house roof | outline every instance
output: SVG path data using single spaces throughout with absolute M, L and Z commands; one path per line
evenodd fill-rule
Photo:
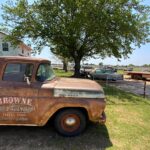
M 22 41 L 19 45 L 20 48 L 26 50 L 31 51 L 33 49 L 24 43 Z M 6 33 L 0 31 L 0 34 L 7 35 Z
M 6 35 L 6 34 L 0 31 L 0 33 Z
M 33 50 L 30 48 L 32 47 L 30 47 L 23 43 L 22 43 L 19 45 L 21 49 L 25 49 L 29 51 Z

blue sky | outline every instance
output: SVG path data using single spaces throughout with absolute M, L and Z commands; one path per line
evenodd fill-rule
M 148 43 L 144 45 L 143 44 L 140 48 L 136 48 L 131 55 L 130 54 L 128 59 L 121 59 L 121 61 L 117 61 L 117 59 L 112 57 L 111 58 L 107 58 L 103 60 L 99 58 L 100 59 L 94 59 L 90 58 L 86 61 L 83 62 L 86 63 L 92 63 L 99 64 L 101 61 L 103 64 L 118 65 L 125 65 L 132 64 L 137 65 L 150 64 L 150 43 Z M 49 48 L 45 47 L 41 53 L 40 55 L 36 55 L 36 57 L 46 58 L 51 60 L 53 64 L 54 63 L 60 63 L 60 61 L 54 56 L 50 53 Z M 144 0 L 143 3 L 150 6 L 150 0 Z M 1 5 L 6 3 L 7 0 L 0 0 L 0 6 L 1 8 Z M 2 11 L 0 8 L 0 23 L 1 22 L 3 21 L 1 17 Z M 29 0 L 31 2 L 35 0 Z

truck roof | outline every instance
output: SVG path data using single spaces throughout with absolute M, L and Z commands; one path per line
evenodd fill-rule
M 0 56 L 0 62 L 3 61 L 1 62 L 8 61 L 27 61 L 40 62 L 44 62 L 42 61 L 46 62 L 44 61 L 49 62 L 47 61 L 51 62 L 49 60 L 41 58 L 25 57 L 19 56 Z

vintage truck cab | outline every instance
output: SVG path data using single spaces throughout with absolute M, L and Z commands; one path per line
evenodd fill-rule
M 22 57 L 14 57 L 8 56 L 6 57 L 0 57 L 0 125 L 39 126 L 43 126 L 52 118 L 53 118 L 55 129 L 61 134 L 67 136 L 72 136 L 77 135 L 83 131 L 86 127 L 88 121 L 103 123 L 106 121 L 106 117 L 104 111 L 106 103 L 104 93 L 102 87 L 94 81 L 85 79 L 65 78 L 60 78 L 56 77 L 51 67 L 50 61 L 43 59 L 32 58 Z

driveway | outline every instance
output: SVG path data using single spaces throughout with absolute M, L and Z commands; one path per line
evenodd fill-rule
M 118 88 L 126 91 L 129 92 L 139 95 L 142 95 L 143 97 L 144 93 L 144 83 L 145 81 L 140 80 L 126 79 L 122 80 L 124 81 L 109 82 L 108 85 L 114 86 Z M 150 81 L 146 81 L 146 92 L 145 90 L 146 97 L 149 97 L 150 99 Z

